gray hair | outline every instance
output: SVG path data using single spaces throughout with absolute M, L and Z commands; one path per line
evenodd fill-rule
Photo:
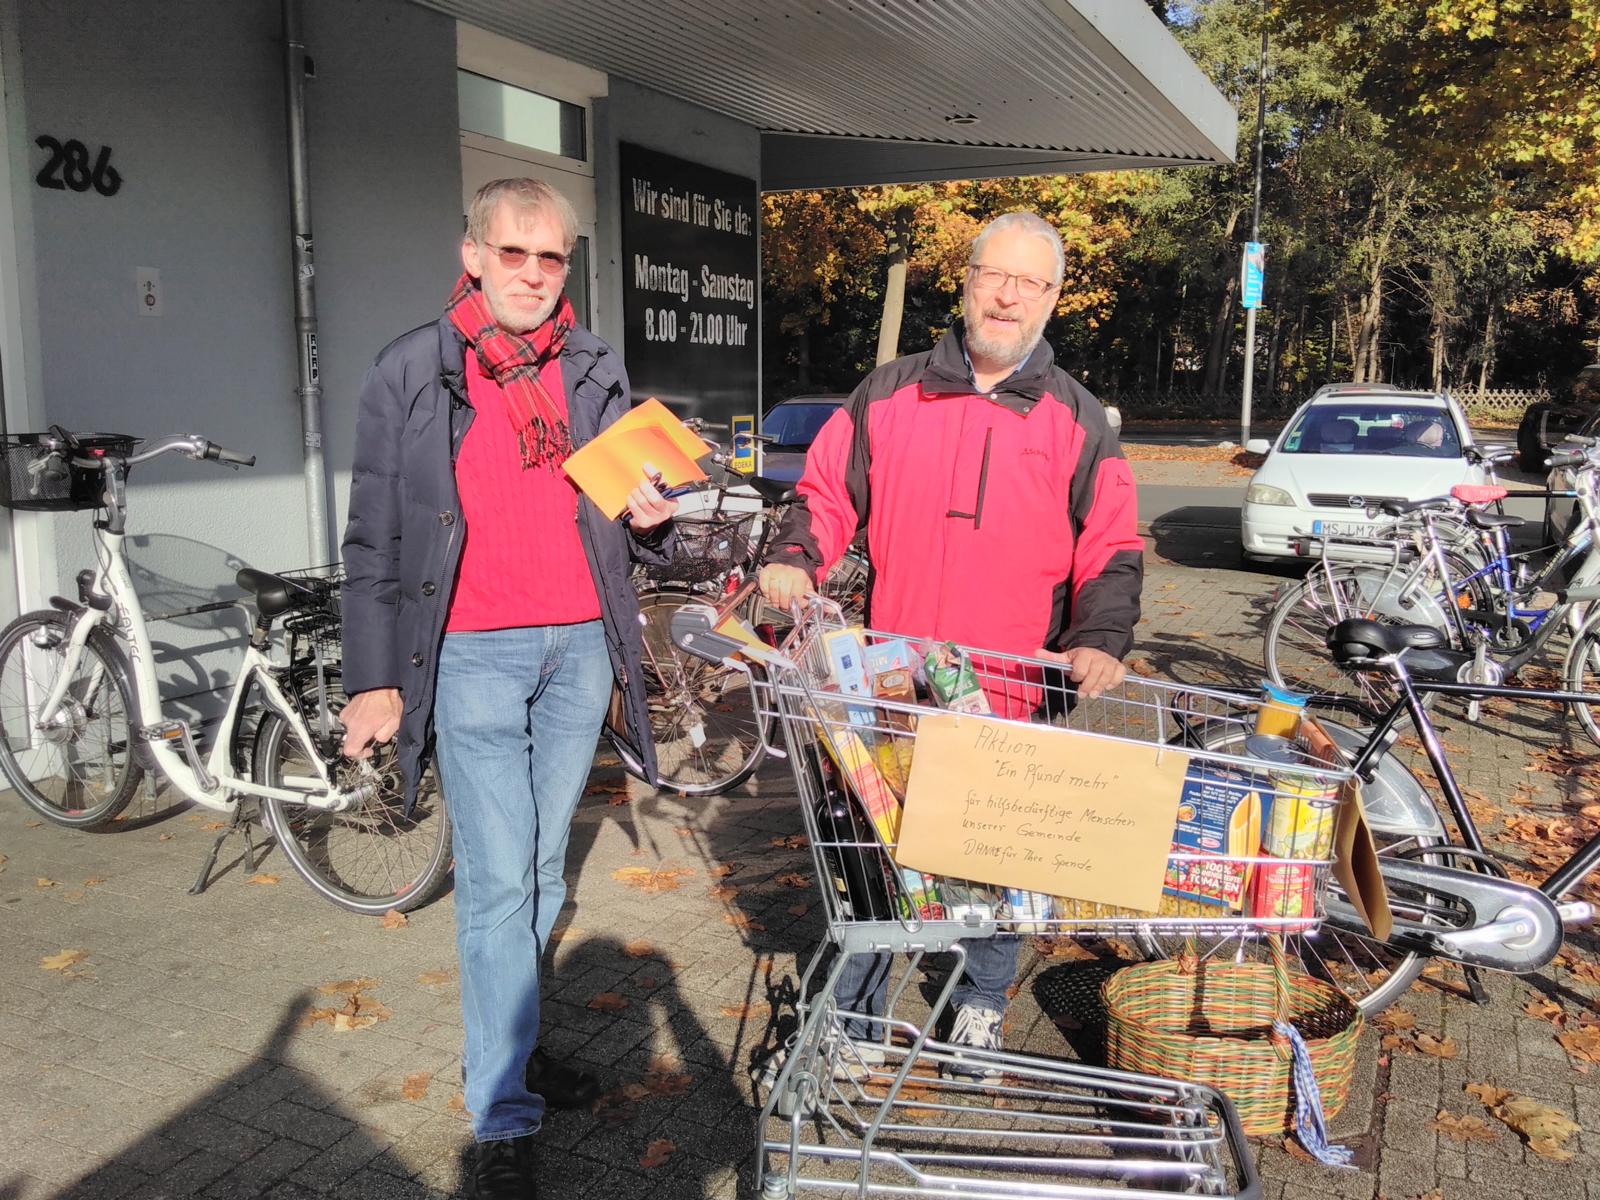
M 1019 210 L 1006 213 L 996 218 L 981 230 L 973 242 L 969 262 L 977 263 L 988 237 L 1012 228 L 1039 238 L 1049 243 L 1053 251 L 1055 267 L 1051 283 L 1059 285 L 1064 277 L 1065 255 L 1062 240 L 1056 228 L 1033 212 Z
M 502 202 L 510 204 L 521 213 L 542 213 L 553 219 L 561 228 L 565 252 L 570 254 L 577 240 L 577 217 L 572 205 L 560 192 L 541 180 L 522 177 L 494 180 L 480 187 L 468 209 L 465 238 L 482 246 L 494 213 Z

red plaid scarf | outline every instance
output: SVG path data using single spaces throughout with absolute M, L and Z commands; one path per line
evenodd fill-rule
M 523 469 L 539 464 L 558 464 L 571 454 L 570 432 L 559 405 L 539 380 L 541 368 L 559 353 L 575 320 L 573 308 L 563 293 L 550 317 L 530 334 L 513 334 L 500 326 L 491 313 L 478 281 L 464 273 L 451 295 L 446 310 L 455 328 L 461 332 L 477 355 L 482 368 L 497 382 L 505 398 L 507 416 L 517 434 Z

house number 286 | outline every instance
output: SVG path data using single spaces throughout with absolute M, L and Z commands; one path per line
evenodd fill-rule
M 50 157 L 36 176 L 36 181 L 41 187 L 57 190 L 69 189 L 82 193 L 92 188 L 103 196 L 112 196 L 119 190 L 122 180 L 120 175 L 110 163 L 112 149 L 103 145 L 91 165 L 88 147 L 76 138 L 63 142 L 46 134 L 35 139 L 35 145 L 49 152 Z

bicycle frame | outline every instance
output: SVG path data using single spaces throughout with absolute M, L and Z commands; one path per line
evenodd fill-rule
M 188 798 L 205 807 L 230 814 L 237 809 L 240 795 L 275 799 L 333 812 L 348 808 L 351 797 L 332 783 L 318 754 L 309 754 L 316 777 L 290 777 L 297 787 L 270 787 L 232 773 L 231 747 L 251 685 L 259 685 L 269 708 L 283 718 L 308 749 L 317 745 L 298 708 L 280 688 L 270 656 L 253 640 L 248 647 L 209 757 L 202 762 L 186 723 L 166 721 L 145 620 L 127 565 L 118 506 L 112 519 L 96 521 L 95 542 L 99 561 L 88 590 L 93 604 L 71 607 L 70 633 L 62 668 L 34 718 L 37 727 L 47 726 L 63 702 L 84 647 L 97 628 L 108 627 L 127 657 L 132 673 L 134 712 L 129 716 L 134 738 L 144 742 L 162 774 Z

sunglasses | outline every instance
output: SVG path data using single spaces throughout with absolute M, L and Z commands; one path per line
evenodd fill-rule
M 530 257 L 535 257 L 541 270 L 548 275 L 560 275 L 566 271 L 570 261 L 568 256 L 554 251 L 532 252 L 523 248 L 514 246 L 498 246 L 484 241 L 483 245 L 498 257 L 503 267 L 509 270 L 519 270 Z

